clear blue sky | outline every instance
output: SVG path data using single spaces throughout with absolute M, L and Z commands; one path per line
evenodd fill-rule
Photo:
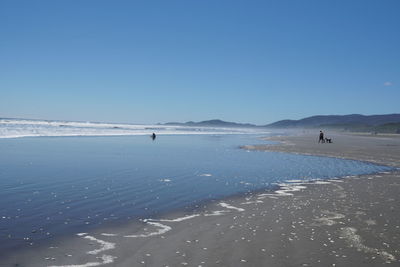
M 145 123 L 214 119 L 263 124 L 286 118 L 296 119 L 317 114 L 347 114 L 352 113 L 371 114 L 400 113 L 400 0 L 370 0 L 260 1 L 209 0 L 193 1 L 141 1 L 63 0 L 36 1 L 0 0 L 0 117 L 12 117 Z

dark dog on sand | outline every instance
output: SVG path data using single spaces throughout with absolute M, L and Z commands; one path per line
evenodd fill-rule
M 332 139 L 330 138 L 325 138 L 325 142 L 328 143 L 332 143 Z

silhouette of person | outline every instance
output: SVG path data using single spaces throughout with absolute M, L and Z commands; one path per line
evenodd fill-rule
M 156 134 L 154 133 L 153 132 L 151 137 L 153 141 L 154 140 L 156 139 Z
M 322 143 L 326 142 L 324 140 L 324 133 L 321 131 L 320 130 L 319 139 L 318 143 L 322 142 Z

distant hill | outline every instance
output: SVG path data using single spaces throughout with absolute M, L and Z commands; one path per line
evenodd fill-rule
M 170 122 L 161 125 L 195 126 L 210 127 L 227 127 L 231 128 L 235 127 L 256 128 L 305 128 L 328 128 L 338 130 L 364 132 L 389 133 L 400 133 L 400 114 L 372 115 L 351 114 L 349 115 L 319 115 L 305 118 L 298 120 L 282 120 L 263 126 L 259 126 L 248 123 L 240 123 L 223 121 L 218 119 L 195 122 L 191 121 L 183 123 L 175 122 Z
M 326 127 L 347 127 L 360 126 L 369 127 L 382 125 L 392 123 L 400 123 L 400 114 L 373 115 L 350 114 L 352 115 L 321 115 L 309 117 L 298 120 L 283 120 L 279 121 L 266 125 L 266 127 L 275 128 L 305 128 L 325 126 Z
M 257 126 L 252 124 L 246 123 L 239 123 L 223 121 L 218 119 L 213 119 L 215 120 L 209 120 L 197 122 L 190 121 L 185 123 L 173 122 L 166 123 L 163 125 L 170 125 L 189 126 L 195 126 L 214 127 L 247 127 L 245 128 L 253 127 L 257 127 Z

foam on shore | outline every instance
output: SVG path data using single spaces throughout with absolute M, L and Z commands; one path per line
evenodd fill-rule
M 147 224 L 160 228 L 157 231 L 151 232 L 144 234 L 130 235 L 126 235 L 123 237 L 134 238 L 140 237 L 144 238 L 153 236 L 160 235 L 164 234 L 172 229 L 171 227 L 157 222 L 146 221 Z
M 393 255 L 383 250 L 378 249 L 369 247 L 364 244 L 362 239 L 360 235 L 357 234 L 357 229 L 352 227 L 345 227 L 341 229 L 341 236 L 346 239 L 346 240 L 349 244 L 351 246 L 357 249 L 366 253 L 371 253 L 380 256 L 386 263 L 390 263 L 396 261 L 396 257 Z
M 219 203 L 219 205 L 228 209 L 231 209 L 236 210 L 240 212 L 244 211 L 244 209 L 242 208 L 235 207 L 228 204 L 224 202 L 220 202 L 222 203 Z
M 152 227 L 149 231 L 146 227 L 142 230 L 146 232 L 129 235 L 121 235 L 110 233 L 101 233 L 102 236 L 113 238 L 115 237 L 124 238 L 149 238 L 162 235 L 174 229 L 173 226 L 164 224 L 164 223 L 171 224 L 180 223 L 189 220 L 195 219 L 202 216 L 221 216 L 229 214 L 233 212 L 242 212 L 246 210 L 239 206 L 225 202 L 220 202 L 216 205 L 225 209 L 187 215 L 175 218 L 159 219 L 147 219 L 141 220 L 147 225 Z M 307 188 L 307 184 L 314 185 L 334 184 L 334 182 L 342 180 L 332 180 L 329 182 L 318 180 L 314 181 L 308 180 L 289 180 L 284 183 L 279 183 L 279 189 L 272 193 L 256 194 L 246 199 L 246 202 L 240 203 L 245 205 L 262 203 L 261 199 L 267 196 L 293 196 L 293 194 Z M 345 227 L 340 229 L 340 235 L 348 244 L 348 245 L 366 253 L 377 254 L 387 263 L 395 262 L 397 257 L 382 249 L 378 249 L 366 246 L 363 242 L 361 236 L 357 234 L 357 228 Z M 323 210 L 320 218 L 313 219 L 318 225 L 322 225 L 330 227 L 336 224 L 340 223 L 346 219 L 345 215 L 335 211 Z M 114 249 L 116 244 L 99 239 L 87 233 L 78 233 L 76 235 L 85 239 L 97 242 L 100 246 L 100 248 L 86 252 L 86 254 L 92 255 L 96 255 L 108 250 Z M 97 257 L 100 261 L 90 261 L 84 264 L 68 265 L 54 265 L 51 267 L 85 267 L 98 266 L 113 263 L 116 257 L 109 255 L 104 255 Z M 288 240 L 294 240 L 290 236 Z
M 115 248 L 115 244 L 113 243 L 104 241 L 96 238 L 92 236 L 84 236 L 85 239 L 90 239 L 88 240 L 94 241 L 100 244 L 102 246 L 98 249 L 92 250 L 93 251 L 88 251 L 87 254 L 97 255 L 98 254 L 101 252 L 113 249 Z
M 174 219 L 160 219 L 156 221 L 165 222 L 179 222 L 194 218 L 200 216 L 200 214 L 192 214 L 194 215 L 190 215 Z
M 102 236 L 113 238 L 117 237 L 130 238 L 148 238 L 163 235 L 172 230 L 173 230 L 173 227 L 164 223 L 179 223 L 202 216 L 206 217 L 211 216 L 222 216 L 234 212 L 242 212 L 246 210 L 240 207 L 234 206 L 226 202 L 220 202 L 216 205 L 225 209 L 221 210 L 212 210 L 214 211 L 188 215 L 171 219 L 145 219 L 141 221 L 147 225 L 156 229 L 154 230 L 148 230 L 146 226 L 144 229 L 144 233 L 131 234 L 125 235 L 120 235 L 113 233 L 101 233 Z M 284 183 L 279 183 L 279 189 L 272 193 L 264 193 L 253 195 L 256 199 L 252 202 L 251 198 L 246 198 L 247 202 L 240 203 L 246 205 L 259 203 L 263 203 L 262 199 L 266 197 L 277 196 L 291 196 L 295 193 L 306 188 L 305 184 L 328 184 L 331 182 L 299 180 L 289 180 Z M 100 248 L 86 252 L 86 254 L 95 255 L 108 250 L 114 249 L 116 244 L 99 239 L 85 233 L 78 233 L 77 236 L 96 242 L 100 244 Z M 344 218 L 344 215 L 327 211 L 324 211 L 325 217 L 315 219 L 315 221 L 329 226 L 335 224 L 337 220 Z M 98 266 L 111 263 L 114 261 L 115 257 L 108 255 L 101 255 L 102 262 L 90 262 L 80 265 L 67 265 L 53 266 L 56 267 L 85 267 Z M 389 260 L 393 258 L 388 257 Z

